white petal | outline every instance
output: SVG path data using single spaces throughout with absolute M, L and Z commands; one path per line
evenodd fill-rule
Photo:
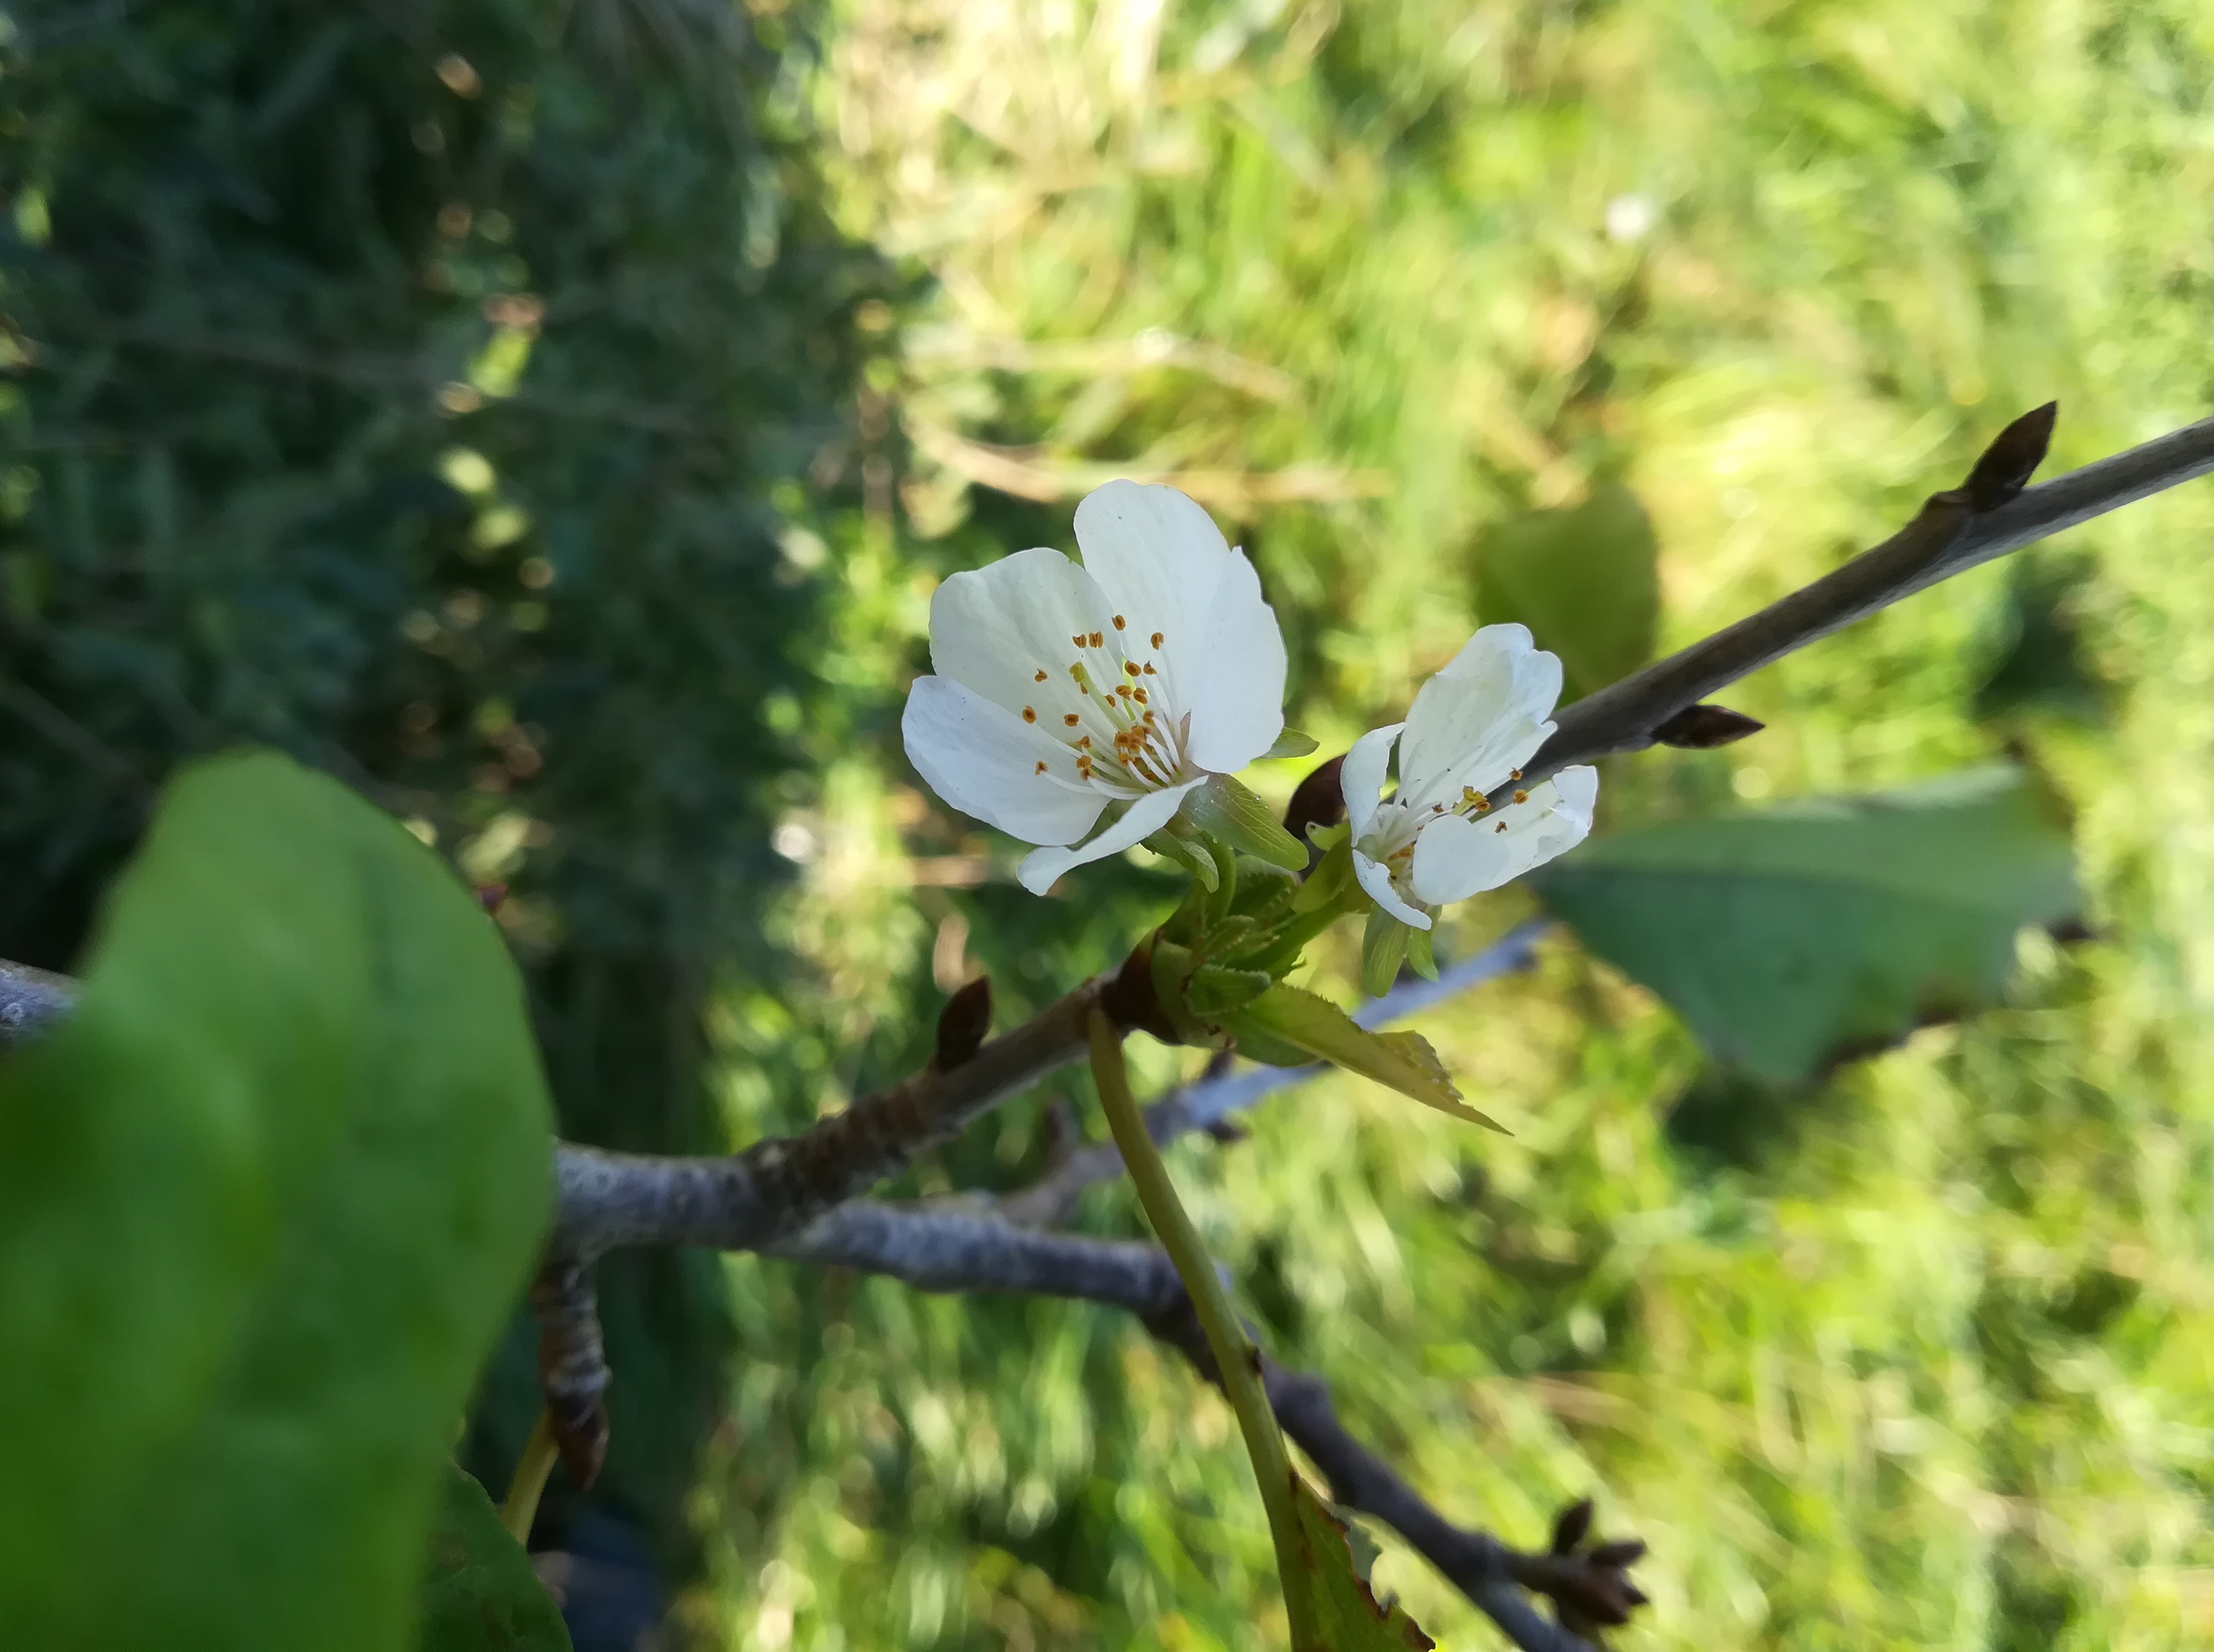
M 1203 781 L 1196 780 L 1146 794 L 1132 803 L 1121 818 L 1088 842 L 1074 847 L 1041 847 L 1024 858 L 1018 870 L 1018 881 L 1032 894 L 1043 895 L 1058 878 L 1073 867 L 1095 861 L 1132 847 L 1161 829 L 1176 815 L 1184 795 Z
M 1367 834 L 1378 812 L 1380 792 L 1387 777 L 1391 750 L 1406 725 L 1400 723 L 1373 730 L 1357 739 L 1344 757 L 1341 768 L 1341 787 L 1347 810 L 1351 840 L 1357 841 Z
M 1027 704 L 1058 703 L 1073 693 L 1067 669 L 1078 657 L 1072 638 L 1110 627 L 1109 600 L 1089 573 L 1059 551 L 1042 548 L 1021 551 L 978 570 L 954 573 L 940 584 L 932 598 L 930 621 L 931 656 L 935 670 L 1017 714 Z M 1036 680 L 1041 670 L 1049 675 L 1044 685 Z
M 1244 554 L 1233 551 L 1225 565 L 1207 615 L 1201 653 L 1190 667 L 1174 665 L 1176 684 L 1190 683 L 1187 696 L 1174 702 L 1191 714 L 1187 753 L 1196 766 L 1214 773 L 1234 774 L 1263 754 L 1282 731 L 1287 654 L 1275 615 L 1263 597 L 1257 576 Z
M 1006 709 L 948 677 L 927 676 L 914 682 L 902 719 L 903 739 L 910 761 L 934 792 L 951 806 L 1031 843 L 1064 844 L 1080 837 L 1096 820 L 1106 800 L 1096 792 L 1061 784 L 1036 770 L 1041 760 L 1069 769 L 1067 750 Z
M 1190 689 L 1202 663 L 1208 621 L 1232 554 L 1219 529 L 1201 506 L 1174 488 L 1116 480 L 1099 487 L 1078 504 L 1073 527 L 1085 566 L 1106 594 L 1113 612 L 1123 614 L 1141 639 L 1157 629 L 1165 634 L 1159 664 L 1175 707 L 1191 710 Z
M 1426 930 L 1433 927 L 1430 916 L 1404 901 L 1393 886 L 1386 866 L 1355 848 L 1352 854 L 1355 874 L 1361 887 L 1386 911 L 1411 927 Z
M 1419 898 L 1438 906 L 1505 884 L 1574 847 L 1589 833 L 1596 796 L 1597 772 L 1587 766 L 1569 768 L 1532 790 L 1528 801 L 1473 819 L 1456 814 L 1443 815 L 1425 825 L 1417 838 L 1410 879 Z
M 1456 802 L 1465 786 L 1485 793 L 1508 780 L 1511 771 L 1526 764 L 1555 728 L 1549 718 L 1562 688 L 1561 665 L 1556 656 L 1535 648 L 1527 628 L 1514 623 L 1478 629 L 1453 660 L 1422 687 L 1410 710 L 1400 754 L 1401 797 L 1411 802 Z

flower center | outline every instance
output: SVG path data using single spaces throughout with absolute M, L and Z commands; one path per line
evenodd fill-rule
M 1040 718 L 1034 707 L 1024 707 L 1024 720 L 1039 724 L 1058 737 L 1069 752 L 1074 783 L 1127 798 L 1178 784 L 1184 765 L 1182 747 L 1185 722 L 1165 701 L 1164 678 L 1152 657 L 1159 657 L 1165 633 L 1151 632 L 1149 646 L 1125 651 L 1136 639 L 1123 615 L 1113 616 L 1114 633 L 1094 631 L 1069 637 L 1078 657 L 1061 669 L 1075 696 Z M 1037 772 L 1069 783 L 1056 764 L 1040 762 Z M 1036 678 L 1043 682 L 1053 674 L 1040 667 Z

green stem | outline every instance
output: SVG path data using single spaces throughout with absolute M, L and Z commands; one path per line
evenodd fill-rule
M 517 1464 L 499 1511 L 501 1521 L 519 1545 L 527 1545 L 535 1514 L 553 1466 L 559 1455 L 550 1412 L 541 1410 Z
M 1323 1646 L 1305 1582 L 1290 1464 L 1259 1375 L 1257 1355 L 1244 1333 L 1213 1262 L 1179 1200 L 1129 1086 L 1119 1031 L 1096 1009 L 1088 1024 L 1092 1067 L 1110 1128 L 1149 1221 L 1177 1270 L 1196 1312 L 1254 1467 L 1274 1542 L 1294 1652 L 1310 1652 Z

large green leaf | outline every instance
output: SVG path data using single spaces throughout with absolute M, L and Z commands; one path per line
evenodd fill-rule
M 1575 509 L 1537 511 L 1513 519 L 1487 532 L 1478 549 L 1477 602 L 1483 622 L 1519 621 L 1529 627 L 1538 646 L 1559 655 L 1564 670 L 1564 700 L 1573 701 L 1634 671 L 1648 661 L 1654 651 L 1659 610 L 1656 546 L 1649 520 L 1633 493 L 1621 485 L 1606 485 Z
M 557 1606 L 538 1578 L 525 1552 L 504 1526 L 486 1492 L 473 1477 L 450 1464 L 443 1498 L 429 1545 L 429 1563 L 423 1584 L 418 1652 L 570 1652 L 572 1643 Z
M 1547 907 L 1572 925 L 1586 945 L 1672 1004 L 1717 1058 L 1756 1077 L 1784 1084 L 1805 1080 L 1838 1058 L 1894 1042 L 1923 1021 L 1958 1016 L 1991 1001 L 2003 983 L 2018 930 L 2073 917 L 2078 903 L 2069 836 L 2051 807 L 2017 770 L 1977 770 L 1914 790 L 1669 823 L 1596 840 L 1532 879 Z
M 548 1113 L 516 976 L 492 925 L 450 872 L 394 823 L 333 781 L 272 756 L 202 763 L 175 782 L 110 904 L 75 1017 L 0 1071 L 0 1612 L 9 1644 L 51 1649 L 160 1646 L 165 1652 L 397 1652 L 409 1638 L 443 1464 L 479 1363 L 511 1310 L 548 1205 Z

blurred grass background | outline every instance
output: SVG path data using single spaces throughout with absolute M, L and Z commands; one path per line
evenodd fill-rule
M 1295 722 L 1335 747 L 1397 709 L 1468 633 L 1485 529 L 1618 479 L 1645 501 L 1661 541 L 1664 646 L 1701 635 L 1885 535 L 2016 412 L 2057 395 L 2061 468 L 2198 416 L 2209 401 L 2212 28 L 2193 6 L 1278 4 L 1192 7 L 845 0 L 815 86 L 842 227 L 930 276 L 878 380 L 909 436 L 908 592 L 845 600 L 911 640 L 878 678 L 887 701 L 916 664 L 929 578 L 1023 541 L 1067 544 L 1067 506 L 1109 474 L 1175 479 L 1236 528 L 1294 639 Z M 1559 943 L 1537 972 L 1431 1016 L 1425 1029 L 1513 1141 L 1472 1134 L 1343 1079 L 1268 1103 L 1245 1144 L 1185 1147 L 1177 1167 L 1282 1355 L 1329 1375 L 1347 1412 L 1453 1514 L 1527 1543 L 1575 1495 L 1654 1544 L 1634 1646 L 2046 1649 L 2198 1645 L 2214 1634 L 2214 1551 L 2204 1533 L 2210 1459 L 2206 832 L 2214 585 L 2201 571 L 2214 500 L 2191 489 L 1940 590 L 1757 677 L 1729 698 L 1771 727 L 1730 752 L 1618 760 L 1603 792 L 1608 824 L 1918 779 L 2012 750 L 2066 796 L 2100 934 L 2075 948 L 2027 937 L 2009 1006 L 1850 1069 L 1800 1103 L 1731 1092 L 1664 1011 Z M 1221 1407 L 1132 1331 L 1065 1306 L 947 1303 L 734 1262 L 754 1343 L 821 1325 L 819 1361 L 743 1370 L 717 1600 L 731 1644 L 753 1647 L 1270 1645 L 1265 1553 Z M 828 742 L 813 858 L 780 920 L 822 976 L 812 1021 L 905 1000 L 926 957 L 1005 958 L 997 891 L 899 888 L 956 834 L 892 756 Z M 1447 1645 L 1494 1643 L 1470 1609 L 1386 1539 L 1381 1574 Z M 1526 911 L 1514 893 L 1472 902 L 1448 933 L 1458 956 Z M 740 1057 L 730 1081 L 734 1129 L 781 1123 Z M 1134 1231 L 1119 1190 L 1086 1207 L 1102 1231 Z M 762 1440 L 797 1438 L 769 1474 Z M 1035 1151 L 1011 1123 L 1001 1158 Z
M 2214 303 L 2214 22 L 2186 3 L 1630 4 L 1012 0 L 759 0 L 737 29 L 711 0 L 412 0 L 361 24 L 276 0 L 166 0 L 112 28 L 77 6 L 15 7 L 0 134 L 10 199 L 0 866 L 0 954 L 62 964 L 168 763 L 240 737 L 302 750 L 408 813 L 477 873 L 505 878 L 570 1130 L 626 1145 L 692 1146 L 795 1128 L 914 1061 L 944 990 L 988 967 L 1006 1020 L 1118 957 L 1175 888 L 1134 857 L 1040 902 L 1011 884 L 1012 853 L 920 791 L 896 740 L 935 580 L 1025 544 L 1066 544 L 1073 500 L 1115 474 L 1177 480 L 1250 548 L 1294 646 L 1294 722 L 1334 748 L 1398 710 L 1474 624 L 1486 532 L 1618 481 L 1644 501 L 1661 545 L 1662 646 L 1688 641 L 1884 536 L 2018 411 L 2057 395 L 2059 469 L 2205 413 Z M 1245 1142 L 1179 1148 L 1179 1179 L 1281 1356 L 1329 1377 L 1347 1417 L 1453 1516 L 1528 1545 L 1575 1496 L 1654 1545 L 1634 1647 L 2070 1649 L 2196 1647 L 2212 1636 L 2214 1056 L 2201 1030 L 2214 982 L 2214 593 L 2202 486 L 1944 586 L 1749 681 L 1728 700 L 1771 727 L 1726 753 L 1646 755 L 1609 766 L 1603 826 L 1919 779 L 2012 752 L 2073 812 L 2096 939 L 2024 941 L 2010 1003 L 1781 1099 L 1716 1075 L 1667 1012 L 1557 939 L 1536 970 L 1431 1015 L 1424 1027 L 1504 1140 L 1336 1079 L 1269 1101 Z M 1054 1302 L 951 1300 L 744 1258 L 638 1263 L 610 1284 L 618 1429 L 608 1496 L 658 1534 L 687 1643 L 764 1652 L 1276 1645 L 1266 1540 L 1226 1409 L 1126 1322 Z M 1008 1109 L 910 1178 L 908 1193 L 1018 1185 L 1040 1171 L 1069 1082 Z M 1495 1644 L 1472 1612 L 1386 1537 L 1379 1576 L 1447 1646 Z M 500 1471 L 530 1404 L 518 1340 L 479 1419 L 479 1465 Z M 1529 912 L 1514 890 L 1463 908 L 1440 944 L 1459 957 Z M 1092 1232 L 1141 1231 L 1112 1188 L 1083 1207 Z M 1197 1058 L 1141 1049 L 1156 1085 Z M 1350 993 L 1343 940 L 1314 974 Z

